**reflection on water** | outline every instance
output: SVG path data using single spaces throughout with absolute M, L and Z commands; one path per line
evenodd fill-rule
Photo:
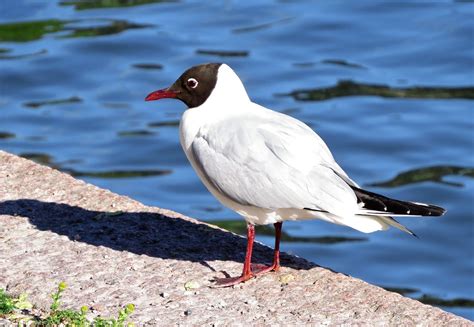
M 76 160 L 69 160 L 61 163 L 55 162 L 50 155 L 43 153 L 20 153 L 19 156 L 36 162 L 64 172 L 76 177 L 87 177 L 103 179 L 115 179 L 128 178 L 147 177 L 168 175 L 172 173 L 172 170 L 163 169 L 163 170 L 156 169 L 152 170 L 120 170 L 98 171 L 80 171 L 75 169 L 64 167 L 67 163 L 68 165 L 79 162 Z
M 166 121 L 152 122 L 148 123 L 148 127 L 156 128 L 163 127 L 178 127 L 179 125 L 179 121 L 177 120 L 173 120 L 171 121 Z
M 294 243 L 298 242 L 303 243 L 336 244 L 338 243 L 367 241 L 367 238 L 361 237 L 350 237 L 334 236 L 312 237 L 292 236 L 288 234 L 284 231 L 282 231 L 281 240 L 284 242 Z M 207 222 L 216 225 L 220 227 L 241 235 L 246 235 L 247 225 L 245 221 L 241 219 L 237 220 L 211 220 Z M 269 225 L 264 225 L 262 226 L 255 226 L 256 231 L 259 235 L 274 236 L 274 229 Z
M 73 5 L 76 10 L 82 10 L 104 8 L 127 7 L 142 5 L 154 3 L 167 2 L 175 2 L 172 0 L 67 0 L 65 1 L 61 1 L 60 4 L 61 5 L 69 6 L 67 5 Z
M 15 136 L 15 134 L 8 132 L 4 132 L 0 131 L 0 139 L 5 139 L 14 138 Z
M 41 39 L 45 34 L 63 31 L 71 31 L 62 37 L 91 37 L 95 36 L 117 34 L 129 29 L 137 29 L 150 27 L 150 24 L 139 24 L 133 23 L 123 20 L 104 19 L 86 20 L 63 21 L 54 19 L 40 21 L 12 23 L 8 24 L 0 24 L 0 41 L 9 42 L 27 42 Z M 74 27 L 74 24 L 82 25 Z M 84 24 L 89 25 L 83 27 Z
M 272 22 L 264 23 L 251 26 L 242 27 L 233 29 L 232 32 L 237 33 L 244 33 L 253 32 L 265 29 L 270 28 L 276 25 L 289 22 L 295 18 L 293 17 L 288 17 L 286 18 L 280 19 Z
M 424 294 L 420 297 L 415 299 L 425 304 L 433 305 L 438 306 L 448 307 L 469 308 L 474 308 L 474 300 L 470 299 L 460 298 L 448 299 L 450 300 L 442 299 L 440 298 L 435 296 Z
M 428 181 L 442 183 L 453 186 L 463 186 L 463 183 L 444 181 L 442 177 L 453 175 L 469 177 L 474 178 L 474 167 L 442 166 L 434 166 L 430 167 L 415 169 L 400 173 L 392 179 L 390 180 L 368 184 L 368 186 L 387 187 L 397 187 L 415 183 L 418 183 Z
M 117 103 L 107 102 L 102 104 L 104 107 L 112 109 L 125 109 L 130 108 L 130 105 L 127 103 Z
M 51 158 L 53 157 L 48 154 L 44 153 L 38 153 L 30 152 L 32 153 L 27 152 L 29 153 L 22 153 L 18 154 L 19 156 L 36 162 L 40 164 L 48 166 L 53 168 L 57 168 L 56 167 L 53 163 L 53 159 Z
M 133 64 L 133 67 L 141 69 L 159 70 L 160 70 L 164 67 L 163 66 L 159 64 L 147 63 L 136 63 L 138 64 Z
M 106 35 L 117 34 L 129 29 L 138 29 L 150 27 L 152 25 L 146 24 L 139 24 L 133 23 L 123 20 L 112 20 L 109 19 L 105 20 L 96 20 L 99 24 L 95 26 L 81 27 L 73 27 L 73 23 L 66 25 L 62 30 L 73 31 L 64 37 L 90 37 Z M 80 22 L 81 24 L 84 22 Z
M 48 52 L 45 48 L 41 50 L 35 52 L 22 54 L 16 55 L 0 55 L 0 59 L 7 59 L 5 60 L 12 59 L 22 59 L 36 56 L 45 54 Z M 1 50 L 0 52 L 1 54 Z
M 367 68 L 359 64 L 353 63 L 340 59 L 327 59 L 320 61 L 325 64 L 329 64 L 341 66 L 345 67 L 356 68 L 367 69 Z
M 130 131 L 122 131 L 118 132 L 118 135 L 121 136 L 125 137 L 142 136 L 146 136 L 155 135 L 155 133 L 147 130 L 132 130 Z
M 210 50 L 198 49 L 197 51 L 196 49 L 196 54 L 205 55 L 217 56 L 222 57 L 245 57 L 249 55 L 249 51 L 236 51 L 216 50 Z
M 7 42 L 26 42 L 41 39 L 45 34 L 57 32 L 63 29 L 65 22 L 59 20 L 53 19 L 37 21 L 0 24 L 0 41 Z
M 416 293 L 420 291 L 417 289 L 409 288 L 397 287 L 393 287 L 379 286 L 381 287 L 388 291 L 393 292 L 406 296 L 412 293 Z
M 160 176 L 170 174 L 173 172 L 170 170 L 143 170 L 139 171 L 127 170 L 103 171 L 99 172 L 87 171 L 79 171 L 72 169 L 66 168 L 60 169 L 60 170 L 69 174 L 75 177 L 91 177 L 105 179 L 135 178 L 138 177 Z
M 344 67 L 362 69 L 366 69 L 368 68 L 364 66 L 359 64 L 347 61 L 343 59 L 325 59 L 320 61 L 320 63 L 324 64 L 333 65 Z M 303 68 L 309 68 L 313 67 L 318 63 L 312 62 L 301 62 L 292 64 L 296 67 Z
M 398 293 L 404 296 L 409 296 L 425 304 L 445 307 L 474 308 L 474 300 L 470 299 L 463 298 L 445 299 L 438 297 L 426 294 L 421 294 L 423 295 L 417 297 L 411 295 L 414 293 L 420 293 L 420 290 L 411 288 L 388 287 L 380 286 L 388 291 Z
M 325 59 L 320 61 L 321 64 L 334 65 L 343 67 L 354 68 L 367 69 L 367 67 L 342 59 Z M 313 67 L 318 64 L 314 62 L 294 62 L 293 66 L 301 68 L 308 68 Z
M 51 105 L 58 105 L 72 103 L 78 103 L 82 102 L 82 99 L 76 96 L 72 96 L 72 97 L 64 99 L 57 99 L 40 101 L 36 101 L 28 102 L 24 103 L 24 106 L 32 108 L 38 108 L 42 106 Z
M 461 98 L 470 99 L 474 99 L 474 87 L 423 87 L 419 86 L 409 87 L 391 87 L 386 85 L 370 84 L 360 83 L 348 80 L 338 81 L 336 86 L 324 88 L 305 89 L 295 90 L 290 93 L 281 95 L 292 96 L 295 100 L 302 101 L 320 101 L 338 97 L 351 96 L 375 96 L 395 98 L 419 98 L 442 99 Z

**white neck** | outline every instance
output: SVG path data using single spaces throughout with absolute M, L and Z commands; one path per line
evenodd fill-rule
M 231 109 L 243 106 L 235 106 L 235 105 L 251 101 L 242 82 L 235 72 L 226 64 L 222 64 L 219 68 L 215 87 L 208 99 L 200 106 L 207 109 L 214 108 L 217 110 L 224 111 L 233 110 Z

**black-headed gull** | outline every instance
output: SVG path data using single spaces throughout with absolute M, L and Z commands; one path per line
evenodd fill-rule
M 242 276 L 218 279 L 217 284 L 221 286 L 231 286 L 263 273 L 279 269 L 279 245 L 283 220 L 321 219 L 336 224 L 348 226 L 365 233 L 384 230 L 391 226 L 414 235 L 411 231 L 396 221 L 392 216 L 441 216 L 446 210 L 433 205 L 395 200 L 361 189 L 343 170 L 336 162 L 324 141 L 304 123 L 287 115 L 270 110 L 251 101 L 239 77 L 228 65 L 220 63 L 210 63 L 193 67 L 187 70 L 168 88 L 152 92 L 146 97 L 147 101 L 169 98 L 180 99 L 189 108 L 184 112 L 180 124 L 180 141 L 186 155 L 192 166 L 209 191 L 223 204 L 244 217 L 247 222 L 247 248 Z M 273 264 L 252 269 L 251 261 L 253 241 L 255 236 L 254 225 L 275 224 L 275 246 Z

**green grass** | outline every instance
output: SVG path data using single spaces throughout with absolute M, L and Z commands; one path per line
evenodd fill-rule
M 130 315 L 134 312 L 135 308 L 133 304 L 128 304 L 118 311 L 117 317 L 109 318 L 97 317 L 92 320 L 88 319 L 87 314 L 89 310 L 87 306 L 83 306 L 78 310 L 61 308 L 61 301 L 63 293 L 67 287 L 66 283 L 61 282 L 55 292 L 51 294 L 52 301 L 49 312 L 44 315 L 33 314 L 31 310 L 33 306 L 28 300 L 26 294 L 22 294 L 17 298 L 8 294 L 6 294 L 4 290 L 0 289 L 0 318 L 4 318 L 13 322 L 21 324 L 25 324 L 35 326 L 63 326 L 86 327 L 92 326 L 99 327 L 112 327 L 135 326 L 132 322 L 127 321 Z
M 5 293 L 3 289 L 0 289 L 0 316 L 3 315 L 5 315 L 11 313 L 15 308 L 13 301 L 13 298 Z

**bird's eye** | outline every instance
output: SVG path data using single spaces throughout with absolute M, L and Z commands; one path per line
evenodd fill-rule
M 193 89 L 197 87 L 198 86 L 198 82 L 197 80 L 193 78 L 189 78 L 187 81 L 187 85 L 188 87 Z

